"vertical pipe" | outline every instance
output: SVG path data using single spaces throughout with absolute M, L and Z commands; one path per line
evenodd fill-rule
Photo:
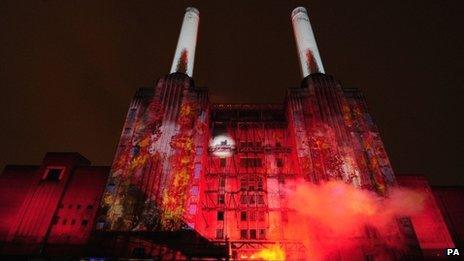
M 303 78 L 313 73 L 325 73 L 320 55 L 318 49 L 314 34 L 312 30 L 307 11 L 304 7 L 297 7 L 292 11 L 291 16 L 293 27 L 295 39 L 296 41 L 301 68 Z
M 194 59 L 196 44 L 198 30 L 199 20 L 199 11 L 195 8 L 189 6 L 186 10 L 183 21 L 182 26 L 177 45 L 173 61 L 170 72 L 171 73 L 179 72 L 184 73 L 191 77 L 193 73 Z

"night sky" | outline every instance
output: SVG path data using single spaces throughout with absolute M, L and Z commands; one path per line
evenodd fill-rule
M 307 6 L 326 72 L 333 75 L 347 87 L 359 87 L 364 91 L 372 114 L 378 125 L 394 168 L 399 173 L 421 173 L 426 175 L 434 185 L 464 185 L 463 117 L 464 59 L 463 1 L 326 1 L 169 1 L 163 4 L 158 1 L 100 1 L 0 1 L 0 169 L 6 164 L 39 164 L 47 151 L 78 151 L 97 165 L 110 165 L 119 137 L 129 103 L 138 87 L 152 86 L 156 80 L 169 72 L 185 8 L 193 5 L 200 10 L 200 25 L 194 71 L 195 85 L 209 88 L 211 102 L 283 102 L 286 88 L 299 86 L 301 79 L 290 19 L 290 10 L 299 5 Z

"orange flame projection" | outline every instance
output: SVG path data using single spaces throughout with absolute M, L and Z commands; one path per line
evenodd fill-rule
M 253 260 L 257 260 L 276 261 L 282 261 L 286 259 L 286 255 L 284 250 L 283 249 L 280 245 L 274 245 L 268 248 L 265 248 L 249 256 L 248 259 Z
M 340 181 L 332 181 L 317 185 L 311 184 L 304 181 L 298 181 L 294 184 L 289 184 L 287 191 L 289 200 L 287 208 L 294 210 L 289 214 L 289 220 L 285 224 L 285 232 L 287 239 L 302 242 L 308 251 L 308 260 L 322 260 L 339 251 L 349 251 L 359 247 L 360 242 L 356 239 L 364 234 L 367 227 L 376 230 L 380 237 L 389 238 L 396 217 L 413 215 L 422 211 L 423 202 L 426 197 L 421 193 L 396 187 L 391 189 L 387 197 L 381 197 L 372 191 L 359 189 Z M 382 242 L 391 247 L 401 248 L 403 243 L 393 240 L 393 242 Z

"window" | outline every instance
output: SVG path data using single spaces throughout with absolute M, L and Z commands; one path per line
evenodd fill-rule
M 194 215 L 195 214 L 197 209 L 197 205 L 195 204 L 191 204 L 189 207 L 189 213 L 190 215 Z
M 72 221 L 71 219 L 71 225 L 75 225 L 76 221 L 74 218 Z
M 224 236 L 224 230 L 222 229 L 216 229 L 216 239 L 222 239 Z
M 85 219 L 81 221 L 81 225 L 84 226 L 86 226 L 88 224 L 88 220 Z
M 250 229 L 250 239 L 256 239 L 257 238 L 256 235 L 257 237 L 256 230 L 257 229 Z
M 225 167 L 226 165 L 226 158 L 220 158 L 220 167 Z
M 63 219 L 62 225 L 66 225 L 67 223 L 67 219 Z
M 203 147 L 199 146 L 197 147 L 196 148 L 196 155 L 198 156 L 202 155 L 203 149 Z
M 226 181 L 225 177 L 220 177 L 219 180 L 219 187 L 224 188 L 225 186 L 225 181 Z
M 249 213 L 249 217 L 250 221 L 256 221 L 256 212 L 254 211 L 250 211 Z
M 42 179 L 48 181 L 58 181 L 62 178 L 62 174 L 64 169 L 62 168 L 51 168 L 47 169 L 45 174 Z
M 217 214 L 217 220 L 219 221 L 223 221 L 224 219 L 224 212 L 222 211 L 218 211 Z
M 245 178 L 241 178 L 240 183 L 240 189 L 243 190 L 247 190 L 247 179 Z
M 58 216 L 54 216 L 52 220 L 52 225 L 57 225 L 59 221 L 59 217 Z
M 245 157 L 240 159 L 240 165 L 243 167 L 261 167 L 262 165 L 262 163 L 261 158 L 249 157 Z
M 218 204 L 225 204 L 225 195 L 223 194 L 218 194 Z
M 200 177 L 201 171 L 201 164 L 197 163 L 196 162 L 194 169 L 194 178 L 197 179 Z
M 259 229 L 259 239 L 265 239 L 266 237 L 266 230 L 264 229 Z
M 247 195 L 246 194 L 242 194 L 240 197 L 240 203 L 243 204 L 247 204 Z
M 255 199 L 255 195 L 253 194 L 251 195 L 249 195 L 249 204 L 255 204 L 256 203 Z
M 194 196 L 198 196 L 199 192 L 199 187 L 197 186 L 192 186 L 191 191 L 191 195 Z
M 247 238 L 247 234 L 248 234 L 246 229 L 242 229 L 241 231 L 240 229 L 240 238 L 242 239 L 246 239 Z
M 258 180 L 257 187 L 259 191 L 262 191 L 263 189 L 263 181 L 261 177 L 259 177 Z
M 240 216 L 240 220 L 242 221 L 246 221 L 247 219 L 247 212 L 246 211 L 242 211 Z
M 79 209 L 81 208 L 81 205 L 79 204 L 77 204 L 76 208 Z
M 264 221 L 265 219 L 265 212 L 261 211 L 259 211 L 258 214 L 258 220 L 260 221 Z
M 262 195 L 258 195 L 257 198 L 258 196 L 257 200 L 258 198 L 257 203 L 260 204 L 264 204 L 264 196 Z
M 282 158 L 276 158 L 276 166 L 280 168 L 284 166 L 284 163 Z
M 128 121 L 131 122 L 132 122 L 132 121 L 135 117 L 137 108 L 136 110 L 136 108 L 131 108 L 133 109 L 130 109 L 128 116 Z

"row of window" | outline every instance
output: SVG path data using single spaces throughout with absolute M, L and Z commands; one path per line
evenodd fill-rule
M 86 206 L 86 209 L 90 210 L 93 209 L 93 205 L 90 204 Z M 78 204 L 74 207 L 77 209 L 81 209 L 82 207 L 82 205 Z M 69 204 L 67 208 L 67 209 L 71 209 L 73 208 L 73 204 Z M 60 204 L 59 207 L 60 209 L 64 208 L 64 204 Z
M 240 238 L 243 239 L 266 239 L 266 230 L 264 229 L 252 229 L 246 230 L 248 229 L 244 229 L 240 230 Z M 216 239 L 223 239 L 224 237 L 224 229 L 216 229 Z
M 52 221 L 52 225 L 56 225 L 60 223 L 60 217 L 56 216 L 55 216 Z M 86 226 L 88 224 L 88 220 L 87 219 L 83 219 L 82 221 L 81 219 L 81 226 Z M 61 220 L 61 224 L 63 225 L 67 225 L 68 224 L 68 220 L 65 218 Z M 76 223 L 76 219 L 71 219 L 69 223 L 71 225 L 75 225 Z
M 258 147 L 262 146 L 262 143 L 258 141 L 257 142 L 249 141 L 240 141 L 239 143 L 241 147 Z M 276 142 L 275 145 L 275 147 L 282 147 L 281 143 L 280 142 Z M 266 146 L 268 146 L 267 144 Z
M 240 166 L 243 167 L 262 167 L 263 165 L 262 160 L 261 158 L 251 157 L 242 157 L 244 158 L 240 158 Z M 280 168 L 284 166 L 284 162 L 282 158 L 275 158 L 276 166 Z M 227 158 L 220 158 L 220 167 L 226 167 L 227 160 L 225 159 Z
M 242 194 L 240 197 L 240 204 L 264 204 L 264 195 L 258 195 L 252 194 L 248 195 L 246 194 Z M 218 194 L 217 196 L 217 200 L 218 204 L 225 204 L 225 195 L 223 194 Z
M 261 221 L 265 221 L 265 211 L 241 211 L 240 214 L 240 221 L 257 221 L 255 220 Z M 218 211 L 217 214 L 217 220 L 219 221 L 223 221 L 224 219 L 224 211 Z

